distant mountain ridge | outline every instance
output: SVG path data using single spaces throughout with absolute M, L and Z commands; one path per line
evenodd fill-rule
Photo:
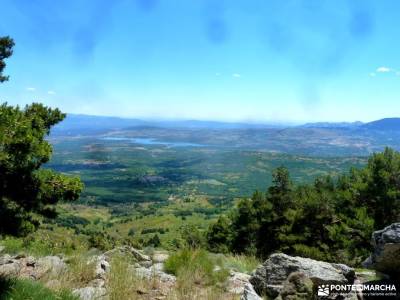
M 106 131 L 141 127 L 144 128 L 171 128 L 202 129 L 208 128 L 213 129 L 229 129 L 250 128 L 254 129 L 261 128 L 282 128 L 291 126 L 287 124 L 269 123 L 264 124 L 258 123 L 248 123 L 234 122 L 212 121 L 190 120 L 144 120 L 132 118 L 127 118 L 103 116 L 99 116 L 78 114 L 68 114 L 65 120 L 53 128 L 52 132 L 53 134 L 64 133 L 76 134 L 80 132 L 84 134 L 100 133 Z
M 400 131 L 400 118 L 386 118 L 378 120 L 367 123 L 362 126 L 363 128 L 371 130 L 390 131 Z
M 68 114 L 66 119 L 55 127 L 52 132 L 54 134 L 80 134 L 84 135 L 88 134 L 99 133 L 115 130 L 134 128 L 172 128 L 195 129 L 279 129 L 287 128 L 322 129 L 339 129 L 389 131 L 400 131 L 400 118 L 387 118 L 374 121 L 367 123 L 363 123 L 359 121 L 353 122 L 324 122 L 306 123 L 302 125 L 295 125 L 288 123 L 256 123 L 234 122 L 212 121 L 190 120 L 144 120 L 132 118 L 126 118 L 102 116 L 75 114 Z
M 307 123 L 299 126 L 299 127 L 308 128 L 356 128 L 361 126 L 365 123 L 358 121 L 354 121 L 356 122 L 323 122 Z

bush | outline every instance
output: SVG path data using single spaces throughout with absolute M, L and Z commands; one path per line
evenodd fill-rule
M 333 178 L 329 176 L 319 176 L 313 183 L 293 184 L 286 168 L 280 167 L 273 172 L 273 184 L 264 192 L 255 191 L 251 198 L 242 199 L 238 204 L 226 217 L 222 216 L 209 227 L 206 236 L 209 250 L 216 252 L 229 252 L 247 254 L 254 254 L 263 259 L 275 252 L 283 252 L 290 255 L 297 255 L 325 261 L 335 262 L 339 261 L 348 265 L 357 266 L 367 257 L 371 249 L 370 238 L 373 231 L 384 227 L 400 219 L 400 187 L 398 179 L 400 171 L 400 153 L 388 148 L 381 153 L 373 154 L 363 169 L 352 169 L 346 174 Z
M 0 299 L 3 300 L 61 300 L 79 300 L 79 298 L 72 295 L 68 290 L 62 290 L 58 292 L 51 291 L 50 289 L 44 287 L 39 283 L 27 280 L 5 279 L 0 279 Z
M 205 237 L 204 233 L 199 230 L 198 228 L 193 225 L 185 225 L 181 230 L 181 234 L 182 238 L 185 242 L 187 247 L 192 248 L 201 248 L 206 245 Z
M 11 254 L 17 254 L 23 251 L 23 240 L 20 238 L 8 237 L 0 241 L 0 243 L 3 247 L 4 245 L 4 252 Z
M 186 248 L 175 253 L 170 256 L 165 263 L 164 268 L 165 271 L 178 277 L 178 279 L 189 281 L 195 284 L 206 285 L 210 285 L 223 282 L 226 278 L 228 274 L 228 271 L 222 267 L 222 263 L 213 257 L 206 251 L 202 249 L 196 249 L 194 250 Z M 218 270 L 214 267 L 219 266 Z
M 154 247 L 156 248 L 160 246 L 161 244 L 161 242 L 159 236 L 156 234 L 148 240 L 146 242 L 144 245 L 147 247 Z

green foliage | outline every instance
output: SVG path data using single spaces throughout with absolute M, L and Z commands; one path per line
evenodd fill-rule
M 12 49 L 14 45 L 14 40 L 9 37 L 1 37 L 0 40 L 0 83 L 8 80 L 9 77 L 3 75 L 3 71 L 6 65 L 4 61 L 4 60 L 12 55 Z
M 5 252 L 12 254 L 22 254 L 36 256 L 57 255 L 61 253 L 69 255 L 87 250 L 88 246 L 85 240 L 85 236 L 81 235 L 78 236 L 72 232 L 65 229 L 57 227 L 50 231 L 42 227 L 37 231 L 33 232 L 23 237 L 8 236 L 0 240 L 0 245 L 5 247 Z
M 115 247 L 116 243 L 115 241 L 110 235 L 103 231 L 90 231 L 86 233 L 89 235 L 88 243 L 89 241 L 89 247 L 95 248 L 104 251 L 110 250 L 114 247 Z
M 62 290 L 58 292 L 51 291 L 50 289 L 44 287 L 39 283 L 28 280 L 6 279 L 0 279 L 0 300 L 24 300 L 28 299 L 33 300 L 78 300 L 78 297 L 74 296 L 67 290 Z
M 185 243 L 186 247 L 193 248 L 200 248 L 204 246 L 205 244 L 205 238 L 204 233 L 199 230 L 196 226 L 192 225 L 185 225 L 181 230 L 181 234 L 182 238 Z
M 146 241 L 145 246 L 148 247 L 150 246 L 155 247 L 155 248 L 160 246 L 161 244 L 161 242 L 159 237 L 156 233 L 155 235 L 153 235 L 150 239 Z
M 52 147 L 45 138 L 49 135 L 51 127 L 63 120 L 65 116 L 60 110 L 49 108 L 37 103 L 29 104 L 24 109 L 10 106 L 5 103 L 0 106 L 0 234 L 23 235 L 35 229 L 39 223 L 37 216 L 52 217 L 56 215 L 54 204 L 60 201 L 70 201 L 78 199 L 83 186 L 78 178 L 71 178 L 53 171 L 41 169 L 41 166 L 49 161 L 52 153 Z M 0 82 L 8 80 L 8 76 L 3 76 L 3 71 L 5 67 L 5 59 L 11 56 L 14 43 L 10 37 L 2 37 L 0 41 Z
M 224 252 L 228 249 L 236 253 L 255 254 L 263 259 L 273 252 L 280 251 L 290 254 L 304 256 L 320 260 L 339 261 L 354 265 L 358 264 L 367 256 L 370 249 L 370 236 L 373 231 L 400 220 L 400 153 L 387 148 L 384 152 L 373 154 L 370 158 L 366 167 L 359 169 L 351 169 L 349 173 L 340 176 L 335 180 L 328 176 L 317 178 L 314 183 L 294 186 L 290 180 L 288 171 L 282 167 L 273 172 L 273 184 L 265 193 L 255 192 L 251 199 L 242 199 L 230 215 L 228 220 L 223 216 L 208 229 L 207 238 L 210 250 Z
M 72 201 L 78 199 L 83 186 L 78 178 L 69 177 L 40 167 L 49 160 L 52 152 L 52 147 L 46 139 L 51 127 L 64 119 L 65 115 L 57 109 L 52 109 L 39 104 L 35 103 L 22 109 L 4 104 L 0 105 L 0 233 L 19 235 L 25 234 L 36 228 L 39 223 L 38 216 L 55 217 L 56 213 L 54 206 L 58 201 Z
M 367 167 L 360 175 L 365 183 L 364 187 L 361 191 L 362 203 L 369 209 L 369 214 L 373 216 L 376 228 L 381 228 L 384 226 L 400 220 L 400 164 L 400 157 L 399 153 L 387 147 L 383 153 L 376 153 L 370 157 Z
M 229 250 L 228 246 L 231 241 L 231 234 L 232 234 L 230 226 L 231 226 L 229 219 L 226 216 L 222 215 L 214 224 L 210 225 L 209 229 L 207 232 L 206 237 L 208 245 L 208 249 L 211 251 L 221 253 L 227 253 Z
M 4 250 L 6 253 L 13 254 L 17 254 L 21 252 L 24 248 L 24 243 L 22 239 L 13 237 L 6 237 L 5 239 L 1 240 L 1 244 L 4 248 Z

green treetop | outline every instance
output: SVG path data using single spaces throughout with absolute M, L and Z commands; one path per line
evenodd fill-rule
M 58 110 L 46 107 L 41 104 L 34 103 L 23 108 L 10 106 L 5 103 L 0 105 L 0 234 L 22 235 L 36 228 L 39 223 L 40 217 L 55 217 L 55 204 L 61 201 L 70 201 L 78 199 L 83 186 L 79 178 L 69 177 L 51 170 L 40 168 L 51 158 L 52 146 L 45 138 L 50 132 L 51 127 L 63 120 L 66 116 Z M 11 55 L 13 42 L 10 38 L 0 38 L 0 81 L 8 80 L 2 74 L 5 65 L 3 60 Z

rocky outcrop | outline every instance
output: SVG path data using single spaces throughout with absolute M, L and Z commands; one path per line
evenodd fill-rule
M 263 300 L 257 293 L 252 285 L 253 284 L 248 283 L 244 286 L 244 290 L 242 295 L 240 299 L 241 300 Z
M 106 285 L 108 273 L 110 272 L 113 257 L 118 256 L 123 257 L 126 262 L 127 268 L 138 277 L 148 280 L 156 279 L 158 283 L 158 291 L 153 289 L 152 293 L 157 294 L 157 293 L 162 294 L 171 289 L 172 289 L 176 282 L 176 277 L 172 275 L 163 272 L 164 266 L 163 262 L 168 258 L 168 254 L 163 252 L 155 252 L 151 258 L 143 253 L 141 251 L 129 246 L 121 246 L 89 259 L 88 263 L 95 263 L 95 275 L 96 279 L 91 281 L 86 287 L 74 290 L 74 294 L 82 300 L 102 300 L 107 299 L 107 287 Z
M 250 282 L 253 286 L 256 292 L 260 295 L 267 295 L 272 298 L 277 298 L 283 288 L 284 283 L 291 274 L 295 272 L 301 273 L 312 281 L 315 286 L 322 284 L 350 284 L 354 281 L 355 273 L 353 269 L 344 265 L 338 264 L 333 264 L 325 262 L 313 260 L 308 258 L 294 257 L 279 253 L 271 255 L 264 263 L 257 268 L 250 279 Z
M 400 223 L 395 223 L 387 227 L 382 230 L 376 231 L 372 235 L 372 244 L 374 248 L 373 252 L 369 258 L 363 263 L 365 267 L 375 270 L 396 279 L 400 279 Z
M 227 280 L 227 284 L 226 289 L 229 293 L 234 294 L 243 294 L 246 285 L 249 284 L 250 275 L 247 274 L 234 271 L 231 271 L 229 276 Z
M 19 255 L 11 256 L 6 254 L 0 258 L 0 276 L 7 277 L 17 277 L 31 279 L 36 280 L 40 279 L 46 275 L 55 277 L 66 271 L 67 267 L 64 261 L 60 257 L 56 256 L 48 256 L 37 259 L 31 256 Z
M 118 256 L 123 257 L 126 262 L 126 267 L 134 273 L 138 277 L 150 280 L 156 279 L 158 288 L 151 291 L 155 296 L 164 295 L 176 285 L 176 277 L 164 272 L 164 263 L 168 256 L 166 252 L 157 251 L 153 253 L 152 257 L 146 255 L 139 250 L 129 246 L 121 246 L 106 252 L 100 255 L 94 256 L 87 259 L 87 265 L 94 264 L 95 272 L 94 279 L 89 282 L 85 287 L 74 289 L 72 293 L 82 300 L 107 300 L 107 281 L 109 273 L 112 267 L 112 261 L 113 257 Z M 7 254 L 0 255 L 0 276 L 5 277 L 16 277 L 37 280 L 45 278 L 45 285 L 50 288 L 58 289 L 61 284 L 58 279 L 62 273 L 68 271 L 68 266 L 63 259 L 57 256 L 48 256 L 39 258 L 35 258 L 31 256 L 19 255 L 12 256 Z
M 114 255 L 119 255 L 124 256 L 127 260 L 129 259 L 133 261 L 140 262 L 151 262 L 152 261 L 150 257 L 142 253 L 141 251 L 129 246 L 120 246 L 104 253 L 103 256 L 108 258 L 113 256 Z
M 280 294 L 280 300 L 309 300 L 314 298 L 315 294 L 313 290 L 313 282 L 303 273 L 295 272 L 290 274 L 286 281 L 284 282 L 282 290 Z

